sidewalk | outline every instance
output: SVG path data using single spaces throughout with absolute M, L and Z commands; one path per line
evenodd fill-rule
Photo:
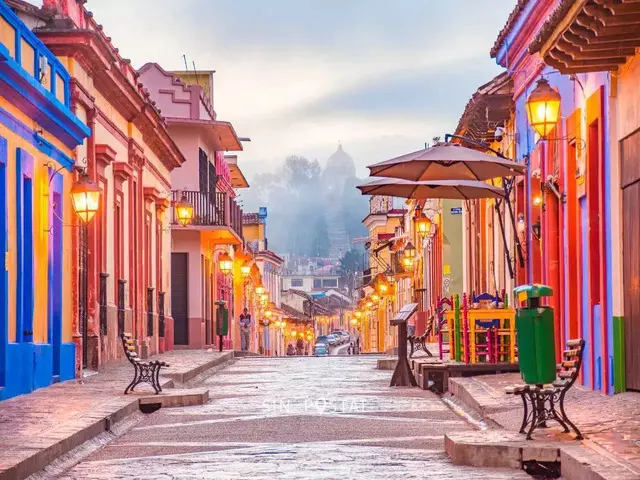
M 88 378 L 81 383 L 76 380 L 61 383 L 0 402 L 0 479 L 19 479 L 41 470 L 53 460 L 101 433 L 139 408 L 139 400 L 154 393 L 152 388 L 146 384 L 139 385 L 134 393 L 124 396 L 123 391 L 133 377 L 133 366 L 126 362 L 106 366 L 105 371 Z M 170 367 L 162 370 L 161 380 L 162 387 L 171 389 L 176 382 L 186 382 L 208 369 L 232 359 L 233 351 L 219 353 L 200 350 L 184 350 L 165 353 L 151 358 L 169 362 Z
M 580 455 L 583 467 L 590 467 L 590 478 L 640 478 L 640 393 L 629 392 L 608 396 L 574 385 L 567 394 L 565 406 L 568 415 L 587 439 L 582 442 L 575 442 L 572 435 L 562 433 L 562 429 L 553 422 L 549 422 L 550 429 L 534 431 L 533 440 L 523 444 L 532 447 L 541 447 L 547 444 L 551 447 L 559 449 L 574 457 Z M 489 428 L 504 432 L 504 440 L 513 441 L 519 429 L 523 413 L 521 398 L 504 394 L 504 387 L 522 382 L 519 373 L 448 379 L 450 392 L 456 400 L 470 407 L 482 415 Z M 486 435 L 492 436 L 491 443 L 495 444 L 501 440 L 495 430 Z M 583 451 L 575 450 L 579 445 Z M 583 465 L 591 461 L 592 465 Z M 563 479 L 565 474 L 563 461 Z

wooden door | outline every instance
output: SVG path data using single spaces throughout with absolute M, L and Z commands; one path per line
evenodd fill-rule
M 637 218 L 640 210 L 640 131 L 622 140 L 620 146 L 621 162 L 622 212 L 623 260 L 624 308 L 625 366 L 626 388 L 630 390 L 640 390 L 640 254 L 637 241 L 640 237 L 640 223 Z
M 171 260 L 171 310 L 174 321 L 174 343 L 177 345 L 188 345 L 188 283 L 188 253 L 172 253 Z

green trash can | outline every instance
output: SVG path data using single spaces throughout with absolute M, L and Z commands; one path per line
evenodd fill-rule
M 517 306 L 525 297 L 527 306 L 517 308 L 516 315 L 516 325 L 519 363 L 521 375 L 526 384 L 550 384 L 556 379 L 555 341 L 554 334 L 554 313 L 552 308 L 540 305 L 540 298 L 550 296 L 554 293 L 550 287 L 538 284 L 532 285 L 523 285 L 515 288 L 514 293 Z
M 216 334 L 219 336 L 224 336 L 228 335 L 229 331 L 228 323 L 228 310 L 226 306 L 228 302 L 224 301 L 216 301 L 215 304 L 217 305 L 216 314 Z

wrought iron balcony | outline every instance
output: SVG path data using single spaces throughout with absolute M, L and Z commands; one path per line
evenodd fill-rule
M 173 203 L 179 201 L 184 194 L 187 201 L 193 205 L 193 216 L 190 226 L 199 227 L 227 227 L 234 231 L 238 237 L 243 238 L 242 229 L 242 217 L 243 213 L 241 208 L 232 197 L 225 193 L 216 191 L 211 193 L 196 191 L 177 190 L 172 192 L 172 199 Z M 172 212 L 172 225 L 179 225 L 174 212 Z

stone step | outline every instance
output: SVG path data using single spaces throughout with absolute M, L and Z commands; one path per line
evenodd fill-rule
M 571 434 L 556 435 L 554 440 L 526 440 L 525 435 L 504 431 L 488 430 L 473 432 L 451 433 L 445 434 L 445 451 L 454 464 L 485 468 L 505 468 L 522 469 L 523 463 L 532 460 L 543 462 L 560 462 L 562 478 L 568 480 L 628 480 L 640 478 L 640 471 L 632 465 L 606 454 L 588 441 L 575 441 Z
M 209 398 L 209 389 L 201 388 L 193 389 L 172 389 L 164 390 L 159 394 L 146 394 L 138 399 L 140 405 L 159 405 L 164 408 L 177 407 L 182 407 L 198 405 L 202 405 L 208 402 Z

